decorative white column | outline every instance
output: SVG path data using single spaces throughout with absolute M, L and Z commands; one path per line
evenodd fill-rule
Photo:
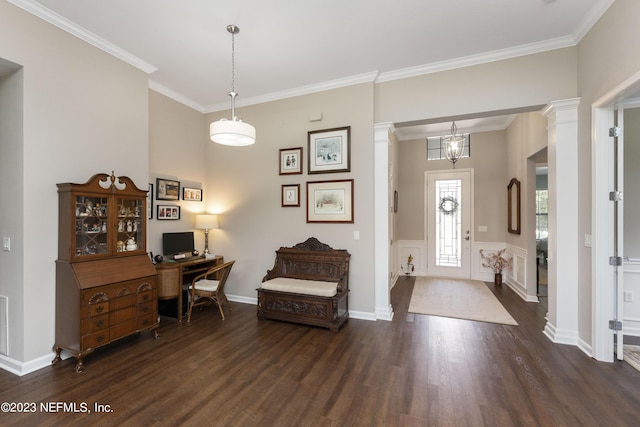
M 548 191 L 549 201 L 548 278 L 548 314 L 544 332 L 553 342 L 578 345 L 578 254 L 579 250 L 578 219 L 578 108 L 580 98 L 550 102 L 543 113 L 548 120 Z
M 375 313 L 376 319 L 391 321 L 393 317 L 393 311 L 390 301 L 390 262 L 389 199 L 389 152 L 390 140 L 389 135 L 393 130 L 393 125 L 389 123 L 374 124 L 374 256 L 375 264 L 374 269 L 375 291 Z

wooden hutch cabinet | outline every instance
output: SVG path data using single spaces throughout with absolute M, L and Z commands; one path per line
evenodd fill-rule
M 54 348 L 56 356 L 52 363 L 59 362 L 61 350 L 68 350 L 77 360 L 75 372 L 84 371 L 83 358 L 97 348 L 123 337 L 145 330 L 153 330 L 156 338 L 158 325 L 156 271 L 146 251 L 146 203 L 147 191 L 138 189 L 128 177 L 116 177 L 112 174 L 95 174 L 86 184 L 58 183 L 59 203 L 59 236 L 58 259 L 56 263 L 56 335 Z

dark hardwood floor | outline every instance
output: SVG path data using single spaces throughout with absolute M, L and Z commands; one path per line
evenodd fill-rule
M 85 358 L 86 372 L 74 374 L 72 358 L 20 378 L 0 370 L 0 402 L 38 403 L 35 413 L 0 413 L 0 425 L 68 425 L 101 425 L 330 426 L 631 426 L 640 424 L 640 373 L 622 361 L 611 364 L 596 362 L 575 347 L 553 344 L 542 334 L 546 304 L 525 303 L 508 288 L 489 286 L 518 323 L 517 327 L 412 314 L 407 312 L 414 280 L 402 276 L 391 293 L 395 315 L 392 322 L 351 319 L 337 335 L 322 329 L 270 321 L 258 322 L 255 306 L 236 303 L 224 322 L 212 307 L 194 313 L 191 324 L 163 317 L 158 341 L 150 332 L 124 339 Z M 40 402 L 73 402 L 81 412 L 85 403 L 91 413 L 61 411 L 49 414 L 41 409 Z M 110 413 L 95 413 L 95 404 L 109 405 Z

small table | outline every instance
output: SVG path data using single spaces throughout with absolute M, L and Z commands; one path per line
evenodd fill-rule
M 182 261 L 165 261 L 155 265 L 157 274 L 158 288 L 158 300 L 177 299 L 177 306 L 178 320 L 182 322 L 183 286 L 189 286 L 192 280 L 198 275 L 203 273 L 216 266 L 224 263 L 224 257 L 218 255 L 212 258 L 205 258 L 201 257 Z

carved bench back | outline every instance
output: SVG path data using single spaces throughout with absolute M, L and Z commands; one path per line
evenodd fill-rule
M 348 290 L 348 283 L 350 254 L 345 250 L 335 250 L 326 245 L 319 242 L 313 237 L 304 242 L 290 248 L 281 247 L 277 252 L 274 268 L 267 273 L 266 280 L 278 277 L 294 278 L 307 280 L 334 281 L 339 282 L 338 290 Z

